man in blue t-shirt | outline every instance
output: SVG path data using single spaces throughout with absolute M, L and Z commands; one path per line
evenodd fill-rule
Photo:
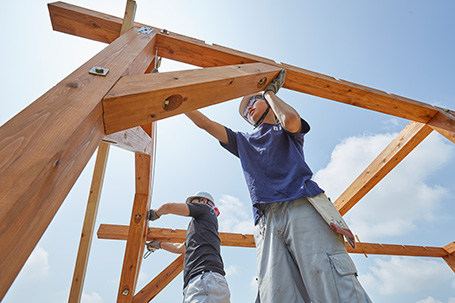
M 195 302 L 203 302 L 226 303 L 230 302 L 230 292 L 225 277 L 224 267 L 220 252 L 220 239 L 218 233 L 218 222 L 217 218 L 219 212 L 215 205 L 213 197 L 208 192 L 197 192 L 196 194 L 187 198 L 185 203 L 166 203 L 162 205 L 155 210 L 151 209 L 147 215 L 147 219 L 152 220 L 157 220 L 161 215 L 172 214 L 192 217 L 187 230 L 185 243 L 174 243 L 157 241 L 147 242 L 147 248 L 150 252 L 159 249 L 163 249 L 167 251 L 180 254 L 185 253 L 184 262 L 184 303 Z
M 346 250 L 342 235 L 344 235 L 350 244 L 354 245 L 353 235 L 339 213 L 320 188 L 311 178 L 313 173 L 305 161 L 303 149 L 304 135 L 309 132 L 310 127 L 293 108 L 276 95 L 285 81 L 285 69 L 265 88 L 263 94 L 251 95 L 243 98 L 239 108 L 240 115 L 256 129 L 252 134 L 236 132 L 208 118 L 198 111 L 185 113 L 197 126 L 205 130 L 219 141 L 224 148 L 239 158 L 252 201 L 255 228 L 254 233 L 257 252 L 259 293 L 258 300 L 263 303 L 286 302 L 326 303 L 331 302 L 371 302 L 368 296 L 357 279 L 357 270 Z

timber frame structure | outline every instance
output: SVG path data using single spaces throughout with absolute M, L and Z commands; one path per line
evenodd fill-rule
M 208 45 L 203 41 L 134 22 L 136 4 L 134 0 L 127 0 L 124 20 L 119 18 L 61 2 L 47 4 L 54 30 L 110 44 L 0 128 L 0 173 L 1 185 L 0 242 L 0 300 L 2 300 L 81 172 L 98 147 L 98 151 L 70 294 L 68 302 L 80 302 L 109 148 L 113 145 L 135 152 L 136 189 L 129 226 L 101 224 L 98 238 L 127 240 L 117 302 L 149 302 L 182 271 L 183 254 L 140 291 L 135 290 L 146 240 L 184 241 L 186 230 L 147 228 L 145 215 L 149 209 L 153 178 L 156 132 L 155 121 L 260 91 L 283 69 L 288 70 L 284 88 L 411 120 L 406 127 L 341 195 L 334 203 L 343 216 L 348 211 L 434 130 L 455 144 L 455 112 L 367 87 L 341 80 L 286 64 L 216 45 Z M 355 250 L 347 245 L 349 253 L 418 256 L 443 258 L 455 273 L 455 241 L 443 247 L 393 245 L 357 242 Z M 150 73 L 161 57 L 201 67 L 200 69 L 163 73 Z M 255 247 L 253 235 L 220 233 L 221 245 L 244 247 Z M 88 73 L 96 65 L 95 73 L 110 72 L 105 76 Z

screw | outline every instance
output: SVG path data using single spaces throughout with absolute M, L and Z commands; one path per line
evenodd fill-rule
M 163 103 L 163 108 L 164 108 L 169 105 L 170 102 L 167 98 Z
M 126 295 L 125 296 L 129 294 L 129 289 L 125 288 L 127 289 L 125 289 L 122 291 L 122 295 Z
M 140 218 L 141 216 L 142 215 L 138 213 L 134 216 L 136 216 L 136 218 Z
M 101 67 L 97 67 L 96 69 L 95 67 L 95 71 L 98 73 L 104 73 L 104 68 Z
M 162 29 L 161 32 L 162 33 L 169 35 L 171 33 L 166 29 Z

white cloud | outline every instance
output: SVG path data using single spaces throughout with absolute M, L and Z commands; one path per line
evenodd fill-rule
M 434 298 L 430 296 L 425 299 L 417 301 L 416 303 L 442 303 L 441 301 L 437 300 Z
M 392 131 L 396 129 L 399 125 L 399 120 L 397 118 L 393 117 L 387 120 L 383 121 L 383 128 L 388 131 Z
M 102 303 L 103 301 L 102 297 L 97 293 L 96 292 L 92 292 L 92 294 L 83 293 L 82 295 L 81 302 L 84 303 Z
M 448 189 L 428 184 L 427 180 L 431 175 L 446 164 L 453 155 L 454 150 L 453 146 L 446 143 L 437 133 L 435 137 L 431 135 L 412 152 L 374 188 L 345 216 L 352 230 L 361 236 L 363 242 L 382 237 L 396 235 L 402 235 L 414 230 L 419 222 L 435 220 L 440 203 L 449 193 Z M 336 146 L 331 156 L 331 160 L 327 167 L 317 172 L 314 178 L 318 183 L 334 201 L 360 174 L 394 138 L 397 134 L 379 134 L 370 136 L 348 138 Z
M 223 195 L 218 201 L 217 206 L 220 211 L 219 221 L 220 227 L 220 231 L 239 233 L 246 234 L 252 234 L 254 225 L 253 224 L 253 219 L 251 213 L 247 208 L 245 204 L 241 202 L 238 198 L 228 195 Z
M 374 289 L 381 294 L 386 295 L 391 295 L 404 292 L 415 293 L 436 287 L 442 283 L 447 283 L 448 280 L 452 278 L 452 274 L 447 269 L 445 263 L 433 260 L 426 260 L 414 258 L 390 257 L 392 258 L 385 257 L 383 258 L 375 258 L 374 262 L 375 266 L 369 267 L 369 272 L 363 275 L 359 275 L 359 278 L 366 289 Z
M 23 271 L 23 276 L 29 278 L 36 278 L 45 277 L 49 275 L 50 270 L 48 253 L 45 249 L 38 245 L 34 250 L 28 259 L 24 266 Z
M 449 297 L 447 303 L 455 303 L 455 297 Z
M 224 269 L 226 273 L 226 277 L 230 277 L 237 274 L 239 272 L 241 272 L 241 268 L 238 266 L 231 265 L 229 266 Z

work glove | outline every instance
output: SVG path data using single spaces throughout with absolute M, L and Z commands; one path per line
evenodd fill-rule
M 154 252 L 156 250 L 161 249 L 161 241 L 151 241 L 146 243 L 147 250 Z
M 160 217 L 156 212 L 156 210 L 152 209 L 150 209 L 147 214 L 146 219 L 149 220 L 154 221 L 160 218 Z
M 144 255 L 143 258 L 145 259 L 152 253 L 159 249 L 161 249 L 161 241 L 149 241 L 151 242 L 146 242 L 146 246 L 147 250 Z
M 274 79 L 265 87 L 264 92 L 271 91 L 275 93 L 276 94 L 283 85 L 285 81 L 286 71 L 285 69 L 282 69 L 275 79 Z

